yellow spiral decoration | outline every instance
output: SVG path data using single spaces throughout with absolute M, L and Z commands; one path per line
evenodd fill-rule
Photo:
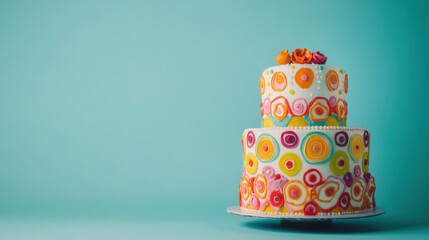
M 328 159 L 329 157 L 332 153 L 332 145 L 328 137 L 321 133 L 313 133 L 311 134 L 306 136 L 304 140 L 305 142 L 303 146 L 303 154 L 306 160 L 310 162 L 311 163 L 320 163 Z
M 334 153 L 330 161 L 330 169 L 333 174 L 339 176 L 337 175 L 342 175 L 346 174 L 349 170 L 349 158 L 347 154 L 343 151 L 338 151 Z
M 254 153 L 248 153 L 246 156 L 245 162 L 246 170 L 251 175 L 256 173 L 258 168 L 258 160 Z
M 257 157 L 262 161 L 268 162 L 271 161 L 275 160 L 277 156 L 279 151 L 279 147 L 278 144 L 274 138 L 268 135 L 264 134 L 259 137 L 259 138 L 257 142 L 256 151 Z
M 355 162 L 357 162 L 361 161 L 363 156 L 364 150 L 364 141 L 362 136 L 358 134 L 354 134 L 356 135 L 351 136 L 350 140 L 349 147 L 350 154 L 352 158 Z
M 291 177 L 297 175 L 300 171 L 302 167 L 302 162 L 300 158 L 297 154 L 289 152 L 290 153 L 286 153 L 280 157 L 279 162 L 278 160 L 279 167 L 284 174 Z
M 331 116 L 330 115 L 326 121 L 325 126 L 340 126 L 339 122 L 333 117 Z

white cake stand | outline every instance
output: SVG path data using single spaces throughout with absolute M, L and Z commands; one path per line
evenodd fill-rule
M 274 219 L 279 219 L 282 221 L 282 225 L 293 225 L 300 222 L 318 224 L 318 227 L 328 227 L 332 225 L 332 220 L 339 219 L 351 219 L 364 218 L 376 216 L 383 214 L 387 211 L 383 207 L 377 207 L 372 210 L 359 212 L 351 214 L 327 214 L 312 216 L 308 216 L 301 214 L 268 214 L 266 213 L 242 210 L 239 206 L 232 206 L 226 209 L 226 211 L 231 214 L 240 216 L 257 218 Z

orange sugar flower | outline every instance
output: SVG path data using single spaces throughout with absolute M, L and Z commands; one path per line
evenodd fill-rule
M 312 53 L 308 50 L 304 48 L 302 49 L 296 49 L 292 52 L 292 56 L 291 59 L 293 63 L 298 64 L 311 64 L 312 60 Z

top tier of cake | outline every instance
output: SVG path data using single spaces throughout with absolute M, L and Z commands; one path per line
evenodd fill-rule
M 337 67 L 319 64 L 297 64 L 289 63 L 268 68 L 262 74 L 259 81 L 259 87 L 262 98 L 261 109 L 262 127 L 310 126 L 346 126 L 347 112 L 347 103 L 345 99 L 348 89 L 348 77 L 344 70 Z

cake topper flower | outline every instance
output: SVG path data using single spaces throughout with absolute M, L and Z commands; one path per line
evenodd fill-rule
M 284 50 L 280 52 L 275 60 L 279 65 L 289 64 L 291 60 L 291 58 L 288 52 L 288 50 Z
M 318 51 L 317 52 L 313 52 L 312 55 L 312 62 L 315 64 L 325 64 L 327 60 L 327 57 L 323 54 Z
M 296 49 L 292 52 L 292 56 L 291 59 L 293 63 L 298 64 L 311 64 L 312 58 L 312 53 L 308 50 L 304 48 L 302 49 Z

